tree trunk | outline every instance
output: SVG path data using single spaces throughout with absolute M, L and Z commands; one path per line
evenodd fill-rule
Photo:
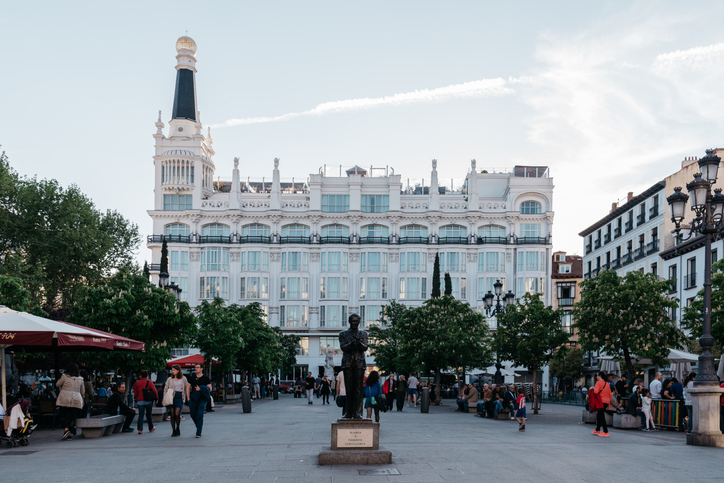
M 630 381 L 633 381 L 633 376 L 635 373 L 634 367 L 632 362 L 630 353 L 627 347 L 624 347 L 624 360 L 628 373 L 627 375 Z
M 126 391 L 124 397 L 124 401 L 127 405 L 128 401 L 128 398 L 132 390 L 132 389 L 130 385 L 131 379 L 131 369 L 129 366 L 127 369 L 127 373 L 125 377 L 125 379 Z
M 538 379 L 538 373 L 537 369 L 533 369 L 533 380 L 534 378 L 533 387 L 533 398 L 534 410 L 534 414 L 538 414 L 538 393 L 537 389 Z
M 436 392 L 435 405 L 440 405 L 441 399 L 441 372 L 439 366 L 436 370 L 435 381 L 436 379 Z

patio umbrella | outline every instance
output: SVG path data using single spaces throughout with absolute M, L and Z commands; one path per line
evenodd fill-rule
M 67 350 L 127 350 L 144 351 L 145 345 L 141 342 L 118 336 L 102 331 L 64 322 L 50 320 L 27 313 L 13 310 L 0 305 L 0 384 L 2 384 L 2 405 L 6 407 L 5 353 L 6 349 L 11 347 L 18 350 L 37 350 L 55 347 Z
M 193 368 L 197 364 L 204 364 L 204 356 L 201 354 L 194 354 L 173 359 L 168 361 L 166 365 L 167 368 L 171 368 L 175 364 L 179 365 L 182 368 Z M 215 358 L 212 361 L 214 365 L 218 365 L 219 363 Z
M 682 382 L 687 374 L 691 372 L 691 364 L 688 362 L 671 362 L 671 372 L 672 376 L 676 378 L 680 382 Z
M 604 356 L 599 358 L 601 361 L 601 371 L 607 374 L 612 374 L 619 377 L 621 376 L 621 370 L 619 361 L 614 361 L 612 357 L 608 356 Z
M 720 360 L 718 369 L 717 374 L 718 375 L 720 380 L 723 381 L 724 381 L 724 365 L 722 362 L 723 359 L 724 361 L 724 357 L 723 356 Z
M 672 363 L 689 363 L 698 361 L 698 355 L 681 351 L 674 349 L 670 349 L 669 354 L 667 358 Z

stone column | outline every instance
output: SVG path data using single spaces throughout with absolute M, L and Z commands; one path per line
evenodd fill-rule
M 724 447 L 724 435 L 720 430 L 720 397 L 724 392 L 724 388 L 720 388 L 716 386 L 696 386 L 691 389 L 687 389 L 687 394 L 690 395 L 693 401 L 693 417 L 692 432 L 687 434 L 687 444 L 701 446 Z

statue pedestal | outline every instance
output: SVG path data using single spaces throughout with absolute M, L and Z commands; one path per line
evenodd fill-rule
M 719 422 L 720 408 L 720 396 L 724 393 L 724 389 L 714 386 L 696 386 L 691 389 L 687 389 L 687 393 L 691 396 L 693 403 L 693 418 L 692 431 L 687 434 L 687 444 L 690 445 L 720 447 L 724 447 L 724 436 L 720 430 Z
M 331 432 L 331 447 L 319 453 L 319 465 L 331 465 L 352 464 L 363 465 L 392 464 L 391 452 L 379 447 L 379 424 L 367 419 L 339 419 L 337 423 L 332 423 Z

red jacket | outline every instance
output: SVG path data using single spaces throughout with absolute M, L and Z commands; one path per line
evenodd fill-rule
M 156 395 L 158 401 L 158 393 L 153 382 L 147 378 L 142 378 L 135 383 L 133 387 L 133 391 L 136 402 L 144 401 L 143 394 L 143 389 L 148 389 L 153 391 Z M 148 381 L 148 387 L 145 386 Z

